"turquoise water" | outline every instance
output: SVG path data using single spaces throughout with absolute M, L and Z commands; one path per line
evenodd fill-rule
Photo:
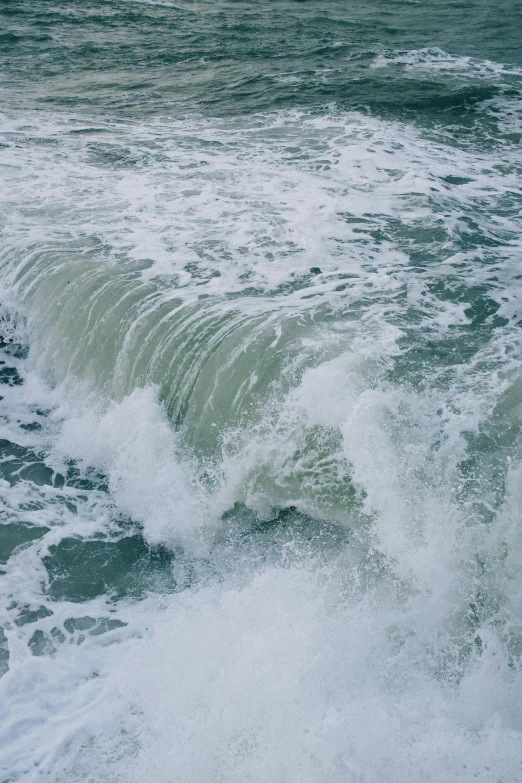
M 467 781 L 517 783 L 522 779 L 521 450 L 522 425 L 521 278 L 522 5 L 517 1 L 201 2 L 119 0 L 35 2 L 5 0 L 0 35 L 0 355 L 0 781 L 206 783 L 402 783 Z

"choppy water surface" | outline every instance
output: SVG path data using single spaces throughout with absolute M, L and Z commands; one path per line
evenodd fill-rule
M 181 2 L 125 0 L 6 0 L 0 10 L 0 221 L 0 500 L 0 781 L 206 783 L 404 783 L 408 781 L 518 783 L 522 780 L 522 461 L 522 210 L 522 7 L 518 0 L 315 2 Z

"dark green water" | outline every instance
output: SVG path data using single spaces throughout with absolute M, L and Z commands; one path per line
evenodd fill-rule
M 518 0 L 463 2 L 308 2 L 196 3 L 90 2 L 26 3 L 19 0 L 6 0 L 2 9 L 2 62 L 4 99 L 16 107 L 61 109 L 115 116 L 179 116 L 194 112 L 212 116 L 240 116 L 255 112 L 299 108 L 319 109 L 334 104 L 339 109 L 358 109 L 417 122 L 466 123 L 464 117 L 474 105 L 511 89 L 519 95 L 519 80 L 507 78 L 492 84 L 465 70 L 450 77 L 436 70 L 404 73 L 404 68 L 371 69 L 372 62 L 378 54 L 436 48 L 452 54 L 510 65 L 521 64 L 520 22 L 522 7 Z

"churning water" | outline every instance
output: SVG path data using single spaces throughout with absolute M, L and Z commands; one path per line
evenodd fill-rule
M 0 780 L 4 783 L 218 783 L 519 783 L 522 779 L 522 188 L 522 7 L 519 0 L 179 0 L 4 0 L 0 12 L 0 224 L 0 407 Z

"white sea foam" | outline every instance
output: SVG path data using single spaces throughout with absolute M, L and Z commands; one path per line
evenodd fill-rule
M 322 570 L 307 564 L 290 568 L 266 568 L 239 587 L 223 583 L 171 597 L 161 608 L 148 604 L 134 609 L 134 621 L 151 626 L 144 638 L 104 650 L 97 672 L 105 674 L 105 693 L 94 696 L 98 682 L 83 685 L 94 744 L 89 744 L 85 726 L 74 746 L 79 750 L 73 767 L 62 746 L 47 774 L 63 769 L 57 779 L 108 780 L 204 781 L 211 777 L 224 780 L 357 781 L 376 783 L 384 777 L 395 783 L 420 776 L 435 783 L 458 780 L 517 781 L 520 774 L 520 677 L 512 667 L 497 630 L 477 629 L 483 647 L 460 681 L 449 684 L 443 677 L 444 657 L 452 661 L 451 638 L 442 645 L 440 619 L 426 595 L 412 595 L 406 603 L 389 583 L 360 594 L 348 559 Z M 46 670 L 45 687 L 63 688 L 63 676 L 57 683 Z M 92 657 L 82 658 L 82 666 L 93 665 Z
M 173 8 L 177 10 L 186 10 L 184 6 L 171 2 L 168 0 L 131 0 L 131 2 L 141 3 L 142 4 L 162 7 L 169 8 Z
M 202 496 L 197 496 L 195 486 L 191 486 L 189 478 L 189 466 L 184 464 L 174 433 L 151 388 L 136 391 L 119 404 L 113 406 L 103 414 L 89 412 L 77 417 L 72 416 L 65 421 L 56 447 L 58 452 L 73 458 L 88 467 L 95 466 L 107 475 L 111 495 L 120 510 L 142 524 L 147 538 L 151 544 L 165 543 L 173 546 L 181 544 L 188 549 L 199 549 L 202 528 L 212 529 L 212 520 Z
M 201 781 L 213 777 L 229 781 L 253 780 L 324 781 L 401 781 L 420 778 L 439 783 L 456 780 L 515 781 L 520 774 L 520 686 L 494 634 L 484 635 L 485 652 L 452 692 L 423 668 L 423 650 L 432 646 L 436 631 L 429 619 L 422 620 L 423 602 L 414 601 L 405 609 L 383 600 L 343 598 L 336 576 L 300 568 L 266 570 L 241 590 L 206 591 L 180 599 L 165 614 L 150 639 L 135 647 L 120 676 L 122 690 L 140 715 L 140 750 L 126 772 L 131 781 L 152 777 L 160 783 L 174 779 Z
M 372 64 L 372 68 L 384 68 L 392 65 L 399 65 L 412 70 L 425 70 L 445 72 L 467 72 L 471 75 L 486 78 L 494 78 L 511 75 L 522 76 L 522 69 L 514 65 L 510 66 L 505 64 L 487 60 L 481 60 L 468 56 L 453 55 L 444 51 L 438 47 L 430 47 L 403 52 L 389 52 L 378 55 Z

